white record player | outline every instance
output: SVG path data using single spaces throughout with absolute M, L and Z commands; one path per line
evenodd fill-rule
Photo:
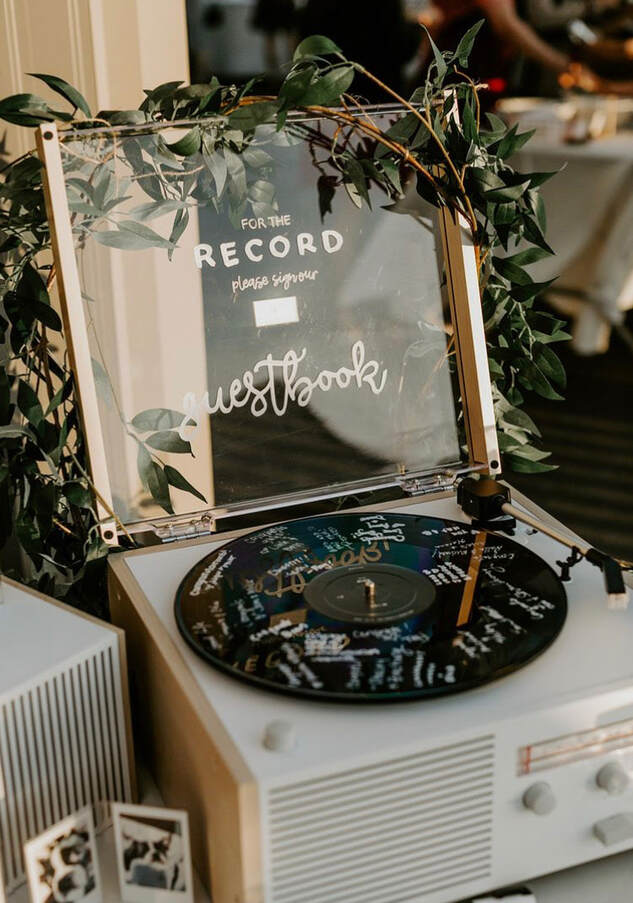
M 102 535 L 114 543 L 116 522 L 146 547 L 110 557 L 110 602 L 114 622 L 126 629 L 138 736 L 166 802 L 189 811 L 194 858 L 217 903 L 448 903 L 633 847 L 633 612 L 609 610 L 603 574 L 585 559 L 573 565 L 569 583 L 556 577 L 570 551 L 546 531 L 587 549 L 524 498 L 500 499 L 496 513 L 536 519 L 541 531 L 520 522 L 511 540 L 470 521 L 456 498 L 476 473 L 498 475 L 500 469 L 474 251 L 460 222 L 423 204 L 410 184 L 395 204 L 372 192 L 372 212 L 339 195 L 325 218 L 319 211 L 314 176 L 327 127 L 318 120 L 296 119 L 284 135 L 258 129 L 249 145 L 252 175 L 227 154 L 222 164 L 172 154 L 166 142 L 190 124 L 144 125 L 57 134 L 51 125 L 40 129 L 40 152 L 46 167 L 49 210 L 93 476 L 104 515 Z M 254 189 L 252 208 L 230 218 L 214 199 L 241 177 Z M 108 205 L 110 226 L 95 243 L 84 223 Z M 166 214 L 188 210 L 176 246 Z M 171 195 L 161 210 L 155 180 L 167 172 Z M 217 121 L 200 125 L 212 137 Z M 124 293 L 132 274 L 138 289 Z

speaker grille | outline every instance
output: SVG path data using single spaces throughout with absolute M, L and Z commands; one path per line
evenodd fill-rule
M 484 736 L 465 743 L 453 745 L 275 789 L 268 793 L 268 826 L 271 857 L 271 903 L 393 903 L 418 895 L 435 893 L 491 875 L 494 737 Z
M 24 843 L 67 815 L 87 804 L 94 804 L 98 828 L 108 816 L 109 808 L 101 805 L 102 801 L 129 801 L 131 796 L 121 681 L 121 674 L 117 640 L 113 638 L 108 646 L 0 704 L 0 837 L 5 879 L 10 890 L 24 880 L 22 849 Z

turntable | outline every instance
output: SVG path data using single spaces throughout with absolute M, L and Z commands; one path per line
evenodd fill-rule
M 194 858 L 217 903 L 447 903 L 633 847 L 633 614 L 622 605 L 624 589 L 618 567 L 498 480 L 500 468 L 474 251 L 462 224 L 422 202 L 410 185 L 396 204 L 372 194 L 372 210 L 342 194 L 322 220 L 316 191 L 314 137 L 327 127 L 317 120 L 295 120 L 288 141 L 262 130 L 252 160 L 264 169 L 275 199 L 260 184 L 252 210 L 228 217 L 205 204 L 204 179 L 240 178 L 234 159 L 212 173 L 201 162 L 190 174 L 200 180 L 176 245 L 151 246 L 141 225 L 132 253 L 108 240 L 72 242 L 86 213 L 83 186 L 100 177 L 102 206 L 122 184 L 121 214 L 164 236 L 167 224 L 126 170 L 130 161 L 156 161 L 178 179 L 178 166 L 161 145 L 187 124 L 84 130 L 57 137 L 51 125 L 41 129 L 40 150 L 47 169 L 49 205 L 94 481 L 103 507 L 102 534 L 114 543 L 117 523 L 143 547 L 110 558 L 110 599 L 113 621 L 126 629 L 138 737 L 166 803 L 189 811 Z M 133 296 L 121 290 L 123 271 L 137 280 Z

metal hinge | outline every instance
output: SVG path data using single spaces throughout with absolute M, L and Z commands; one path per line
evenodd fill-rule
M 423 496 L 435 493 L 449 491 L 453 491 L 457 478 L 457 474 L 453 472 L 450 471 L 426 477 L 403 477 L 399 480 L 399 484 L 404 492 L 412 496 Z
M 201 517 L 184 521 L 169 522 L 169 523 L 155 526 L 154 529 L 156 535 L 161 541 L 166 543 L 191 538 L 195 538 L 212 534 L 215 527 L 215 517 L 211 514 L 206 514 Z

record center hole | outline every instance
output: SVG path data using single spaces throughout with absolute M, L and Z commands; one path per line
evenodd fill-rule
M 343 623 L 394 624 L 425 612 L 435 602 L 436 592 L 431 581 L 416 570 L 389 564 L 378 563 L 369 565 L 341 566 L 320 574 L 312 579 L 306 587 L 304 594 L 306 600 L 312 609 L 329 618 Z
M 369 579 L 365 579 L 364 583 L 365 591 L 365 597 L 366 601 L 370 608 L 376 607 L 376 586 L 375 582 Z

